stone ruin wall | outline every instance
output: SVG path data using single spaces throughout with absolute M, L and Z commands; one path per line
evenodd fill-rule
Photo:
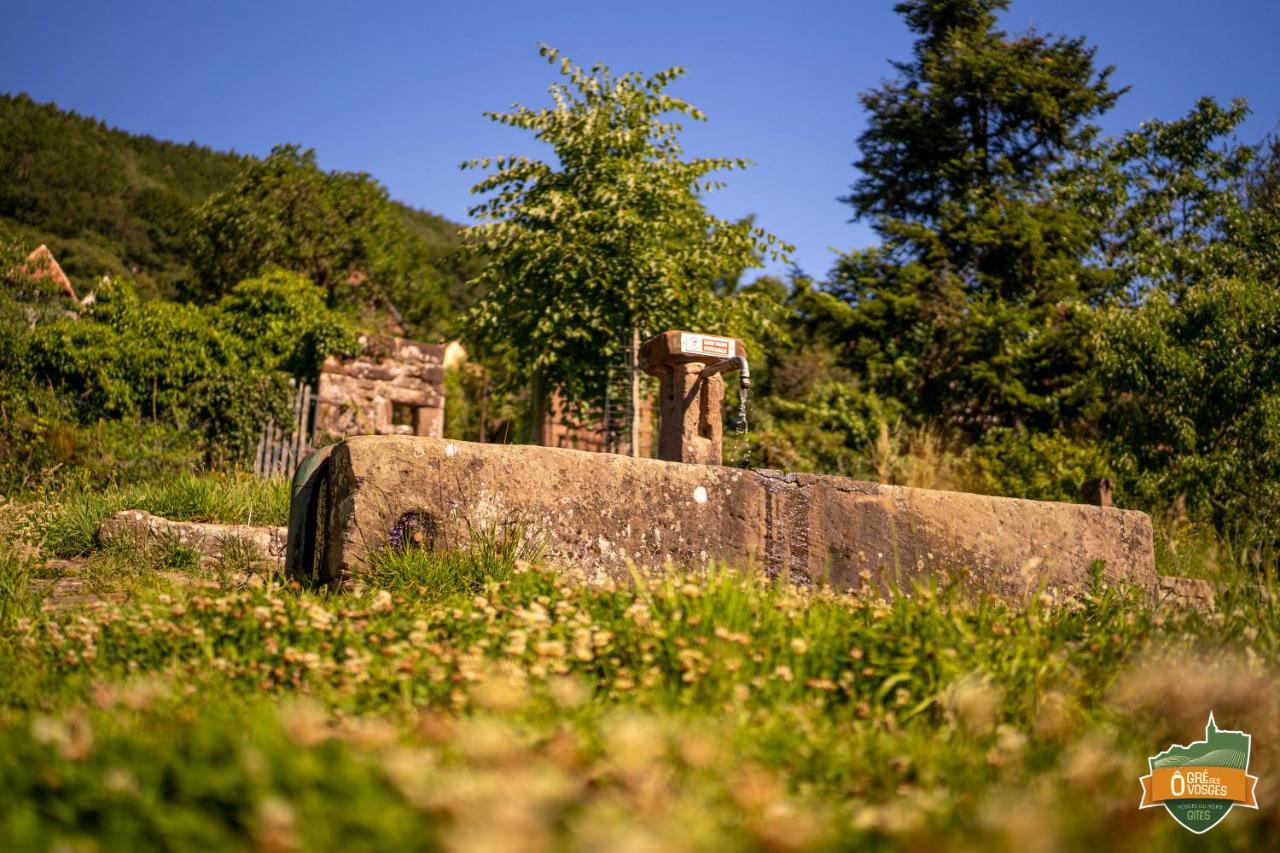
M 412 435 L 440 438 L 443 434 L 445 394 L 444 381 L 445 344 L 434 344 L 381 335 L 362 335 L 359 339 L 361 354 L 353 359 L 327 358 L 321 368 L 317 391 L 316 436 L 387 435 Z

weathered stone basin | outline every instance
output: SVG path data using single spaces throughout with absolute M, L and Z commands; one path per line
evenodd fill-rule
M 302 508 L 290 533 L 290 554 L 301 544 L 289 570 L 312 581 L 337 586 L 360 573 L 370 552 L 389 546 L 392 530 L 410 518 L 428 547 L 465 547 L 470 530 L 512 523 L 545 539 L 548 560 L 597 576 L 626 577 L 630 568 L 699 567 L 713 561 L 806 583 L 824 578 L 842 589 L 873 583 L 883 589 L 945 571 L 960 576 L 971 589 L 1022 598 L 1042 588 L 1070 594 L 1088 585 L 1092 563 L 1102 560 L 1104 580 L 1138 584 L 1154 593 L 1156 584 L 1150 519 L 1142 512 L 877 485 L 838 477 L 694 465 L 533 446 L 491 445 L 409 436 L 361 436 L 340 442 L 310 478 L 318 499 Z

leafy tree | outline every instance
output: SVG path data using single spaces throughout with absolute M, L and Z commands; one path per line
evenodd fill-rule
M 1074 167 L 1062 193 L 1097 220 L 1100 226 L 1087 262 L 1111 274 L 1117 292 L 1128 301 L 1139 304 L 1148 292 L 1158 289 L 1168 295 L 1213 278 L 1278 275 L 1275 204 L 1266 190 L 1265 172 L 1251 172 L 1258 150 L 1234 142 L 1230 137 L 1249 112 L 1242 99 L 1226 106 L 1204 97 L 1184 117 L 1171 121 L 1153 120 L 1094 147 Z
M 215 326 L 243 342 L 241 360 L 265 369 L 280 370 L 297 379 L 312 383 L 317 377 L 321 363 L 330 355 L 354 356 L 358 350 L 353 329 L 342 315 L 326 308 L 323 291 L 301 276 L 280 270 L 272 270 L 260 277 L 240 282 L 208 312 Z
M 1090 174 L 1094 209 L 1105 213 L 1107 239 L 1097 253 L 1118 272 L 1132 304 L 1108 309 L 1094 337 L 1102 377 L 1113 399 L 1105 423 L 1119 475 L 1141 504 L 1153 510 L 1179 504 L 1194 521 L 1209 523 L 1243 549 L 1270 549 L 1280 542 L 1280 516 L 1273 508 L 1280 481 L 1280 390 L 1273 378 L 1280 355 L 1280 299 L 1277 295 L 1280 207 L 1272 186 L 1274 148 L 1239 145 L 1230 136 L 1248 112 L 1241 101 L 1226 107 L 1204 98 L 1185 117 L 1171 122 L 1154 121 L 1101 147 Z
M 1250 248 L 1251 262 L 1258 276 L 1280 282 L 1280 135 L 1273 134 L 1259 144 L 1255 150 L 1256 155 L 1242 182 L 1242 190 L 1247 229 L 1242 238 Z
M 1280 541 L 1280 297 L 1273 281 L 1217 279 L 1187 286 L 1176 296 L 1157 290 L 1139 309 L 1114 308 L 1107 312 L 1097 339 L 1100 363 L 1113 401 L 1113 434 L 1118 441 L 1117 464 L 1145 507 L 1165 507 L 1181 497 L 1193 517 L 1210 522 L 1241 545 L 1263 545 L 1273 549 Z
M 753 383 L 750 433 L 746 437 L 752 464 L 790 470 L 860 475 L 866 472 L 861 460 L 876 441 L 881 423 L 897 421 L 901 408 L 895 401 L 882 399 L 864 387 L 858 375 L 840 362 L 852 308 L 828 293 L 815 288 L 812 282 L 796 270 L 789 283 L 767 275 L 739 291 L 773 307 L 767 313 L 772 325 L 781 329 L 783 334 L 773 334 L 752 363 Z M 739 439 L 732 436 L 728 438 L 732 449 Z
M 330 304 L 374 305 L 404 319 L 387 294 L 421 291 L 438 295 L 441 287 L 427 264 L 423 246 L 413 238 L 390 201 L 386 190 L 365 173 L 324 172 L 317 166 L 314 151 L 278 145 L 267 159 L 251 163 L 231 186 L 211 197 L 196 211 L 190 253 L 204 300 L 213 301 L 236 283 L 274 267 L 300 273 L 327 291 Z M 441 308 L 439 299 L 413 306 L 419 311 Z
M 471 189 L 488 198 L 470 210 L 481 222 L 468 230 L 469 243 L 489 261 L 473 282 L 486 291 L 470 316 L 472 338 L 494 348 L 502 340 L 511 358 L 513 382 L 532 376 L 545 390 L 559 389 L 572 401 L 601 394 L 608 366 L 631 346 L 633 334 L 681 326 L 728 333 L 742 327 L 751 299 L 732 300 L 715 286 L 729 273 L 758 265 L 760 254 L 788 249 L 749 221 L 731 223 L 710 215 L 700 195 L 719 186 L 710 173 L 746 167 L 745 160 L 716 158 L 683 159 L 679 140 L 680 124 L 664 117 L 672 114 L 703 121 L 702 112 L 665 90 L 685 72 L 674 67 L 647 77 L 635 72 L 617 76 L 602 64 L 585 71 L 545 45 L 540 51 L 565 79 L 550 88 L 555 107 L 486 114 L 495 122 L 529 131 L 553 148 L 555 164 L 516 156 L 470 161 L 464 168 L 495 169 Z
M 883 239 L 883 247 L 850 253 L 839 260 L 828 289 L 856 309 L 848 328 L 851 363 L 879 393 L 910 402 L 918 418 L 938 418 L 973 432 L 1003 424 L 1048 428 L 1086 418 L 1098 395 L 1084 374 L 1089 308 L 1109 296 L 1113 278 L 1081 263 L 1095 241 L 1096 221 L 1056 190 L 1068 164 L 1091 144 L 1097 130 L 1091 122 L 1112 106 L 1120 93 L 1109 87 L 1110 68 L 1098 69 L 1083 39 L 1028 33 L 1011 37 L 996 27 L 996 17 L 1009 0 L 906 0 L 895 5 L 917 37 L 911 61 L 895 64 L 899 77 L 861 96 L 871 119 L 860 139 L 862 176 L 845 199 L 859 218 L 869 218 Z

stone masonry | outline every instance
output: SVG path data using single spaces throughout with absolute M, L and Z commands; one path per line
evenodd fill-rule
M 244 525 L 197 522 L 172 521 L 140 510 L 125 510 L 107 517 L 100 522 L 99 532 L 103 539 L 124 538 L 141 545 L 151 542 L 174 542 L 197 551 L 204 560 L 215 561 L 221 559 L 232 542 L 237 542 L 242 549 L 247 549 L 261 559 L 273 565 L 283 565 L 286 540 L 286 529 L 282 527 L 264 527 Z
M 1105 507 L 1064 504 L 886 486 L 837 477 L 706 466 L 530 446 L 488 445 L 404 436 L 350 438 L 335 446 L 324 470 L 318 511 L 307 522 L 320 543 L 313 564 L 296 570 L 311 580 L 338 586 L 362 573 L 367 554 L 390 545 L 392 530 L 407 523 L 429 532 L 432 548 L 466 547 L 469 531 L 510 523 L 545 541 L 549 561 L 593 575 L 625 578 L 631 566 L 652 570 L 668 564 L 693 569 L 715 562 L 804 583 L 825 579 L 838 588 L 908 588 L 911 581 L 950 572 L 973 590 L 1023 599 L 1041 589 L 1069 595 L 1087 588 L 1095 561 L 1102 561 L 1104 581 L 1139 584 L 1154 598 L 1156 588 L 1151 521 L 1144 513 Z
M 318 436 L 391 435 L 443 436 L 444 394 L 444 359 L 446 346 L 381 335 L 361 335 L 361 356 L 345 360 L 329 357 L 322 365 L 317 392 L 316 432 Z

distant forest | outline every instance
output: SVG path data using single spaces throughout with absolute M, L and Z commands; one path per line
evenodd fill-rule
M 110 128 L 105 122 L 33 100 L 28 96 L 0 94 L 0 239 L 31 247 L 46 243 L 78 288 L 105 274 L 131 278 L 148 297 L 177 298 L 193 279 L 189 243 L 194 211 L 213 194 L 229 187 L 256 157 L 213 150 L 193 143 L 180 144 Z M 401 223 L 421 244 L 451 285 L 452 294 L 460 295 L 463 273 L 451 269 L 450 259 L 459 243 L 458 226 L 442 217 L 392 201 Z

